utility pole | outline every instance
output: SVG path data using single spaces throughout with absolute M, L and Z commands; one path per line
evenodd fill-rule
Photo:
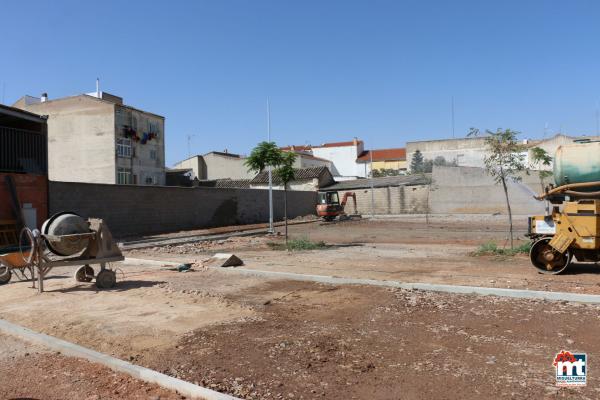
M 370 176 L 371 196 L 371 217 L 374 218 L 374 192 L 373 171 L 373 150 L 369 150 L 370 158 Z
M 599 106 L 597 101 L 596 103 L 596 136 L 600 136 L 600 104 Z
M 189 133 L 187 136 L 188 158 L 192 157 L 191 156 L 191 144 L 192 138 L 196 136 L 195 134 L 190 135 Z
M 454 100 L 454 96 L 452 96 L 451 103 L 451 114 L 452 132 L 452 138 L 455 138 L 455 115 Z
M 272 166 L 268 164 L 268 182 L 269 188 L 268 186 L 269 206 L 269 225 L 268 234 L 274 234 L 273 223 L 273 204 L 272 181 Z M 270 102 L 267 96 L 267 126 L 268 142 L 271 142 L 271 128 L 270 107 Z

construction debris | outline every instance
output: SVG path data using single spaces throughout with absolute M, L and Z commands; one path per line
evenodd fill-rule
M 234 254 L 224 253 L 216 253 L 212 258 L 208 259 L 204 265 L 214 267 L 225 267 L 240 266 L 244 264 L 242 260 Z

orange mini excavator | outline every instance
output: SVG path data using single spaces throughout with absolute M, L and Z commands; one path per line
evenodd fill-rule
M 345 206 L 349 197 L 353 198 L 354 208 L 354 215 L 357 211 L 356 194 L 353 192 L 348 192 L 344 193 L 341 204 L 339 200 L 339 195 L 337 191 L 325 191 L 323 192 L 318 192 L 318 203 L 316 207 L 317 215 L 327 221 L 333 221 L 337 216 L 341 217 L 346 215 L 345 210 Z

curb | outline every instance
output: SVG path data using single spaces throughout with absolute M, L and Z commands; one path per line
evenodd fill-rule
M 285 272 L 256 270 L 240 267 L 234 268 L 218 268 L 221 270 L 231 273 L 239 273 L 249 275 L 262 276 L 303 281 L 309 281 L 328 284 L 341 285 L 366 285 L 399 288 L 409 290 L 418 290 L 439 292 L 461 294 L 473 294 L 485 296 L 492 296 L 527 299 L 533 299 L 555 301 L 563 301 L 596 304 L 600 304 L 600 295 L 593 295 L 561 292 L 538 291 L 522 289 L 514 289 L 468 286 L 422 283 L 405 283 L 397 281 L 335 277 L 331 276 L 314 275 Z
M 250 269 L 242 267 L 228 268 L 212 267 L 228 273 L 237 273 L 256 276 L 314 282 L 338 285 L 365 285 L 400 288 L 408 290 L 419 290 L 461 294 L 473 294 L 485 296 L 493 296 L 514 298 L 533 299 L 553 301 L 564 301 L 596 304 L 600 304 L 600 295 L 583 294 L 564 292 L 538 291 L 533 290 L 454 285 L 423 283 L 408 283 L 397 281 L 354 278 L 346 278 L 322 275 L 303 274 L 287 272 L 258 270 Z M 136 265 L 149 265 L 158 266 L 179 264 L 165 261 L 131 258 L 126 258 L 124 262 Z
M 0 331 L 20 338 L 32 343 L 38 344 L 69 356 L 85 359 L 89 361 L 103 365 L 114 371 L 122 372 L 140 380 L 150 383 L 156 384 L 166 389 L 177 391 L 178 393 L 193 399 L 214 400 L 241 400 L 235 397 L 214 391 L 158 372 L 147 368 L 135 365 L 113 357 L 51 336 L 36 332 L 24 327 L 9 322 L 5 320 L 0 319 Z

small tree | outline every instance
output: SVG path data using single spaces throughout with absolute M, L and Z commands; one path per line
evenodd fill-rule
M 262 172 L 265 168 L 269 167 L 275 168 L 281 164 L 283 156 L 283 152 L 278 148 L 275 142 L 270 142 L 262 141 L 252 151 L 250 155 L 246 160 L 244 164 L 248 167 L 249 171 L 252 171 L 256 173 Z
M 552 162 L 552 157 L 543 149 L 539 147 L 535 147 L 531 149 L 532 156 L 531 159 L 532 163 L 531 163 L 534 168 L 537 169 L 541 187 L 541 191 L 544 192 L 545 190 L 546 184 L 545 180 L 554 174 L 551 171 L 543 169 L 544 166 L 550 166 Z M 546 213 L 549 214 L 549 203 L 546 199 Z
M 514 248 L 512 214 L 507 186 L 507 181 L 510 180 L 517 182 L 521 180 L 519 173 L 525 170 L 523 150 L 524 152 L 524 147 L 519 143 L 517 138 L 518 132 L 507 129 L 505 130 L 499 129 L 495 132 L 487 130 L 485 140 L 487 153 L 484 158 L 485 168 L 487 172 L 494 180 L 496 184 L 501 184 L 505 195 L 507 208 L 509 219 L 509 229 L 511 250 Z
M 383 169 L 374 169 L 372 173 L 373 178 L 374 177 L 379 177 L 396 176 L 400 175 L 400 170 L 396 169 L 387 169 L 381 168 Z
M 288 238 L 288 228 L 287 205 L 287 189 L 288 183 L 294 179 L 294 170 L 293 166 L 297 156 L 294 152 L 285 152 L 282 156 L 281 162 L 279 166 L 275 172 L 277 176 L 281 181 L 283 185 L 284 189 L 284 210 L 285 232 L 285 242 L 287 248 Z
M 413 153 L 411 163 L 410 165 L 411 173 L 422 173 L 424 170 L 424 158 L 421 152 L 418 149 Z
M 433 161 L 429 159 L 425 159 L 423 163 L 422 173 L 431 173 L 433 169 L 434 162 Z
M 538 171 L 538 175 L 540 182 L 542 193 L 545 189 L 545 180 L 553 175 L 552 171 L 542 169 L 545 166 L 550 166 L 552 162 L 552 157 L 543 149 L 539 147 L 535 147 L 531 149 L 532 156 L 531 161 L 532 166 Z
M 270 142 L 262 141 L 252 151 L 244 163 L 248 168 L 248 170 L 256 173 L 260 173 L 266 168 L 270 167 L 273 168 L 277 168 L 283 162 L 283 153 L 274 142 Z

